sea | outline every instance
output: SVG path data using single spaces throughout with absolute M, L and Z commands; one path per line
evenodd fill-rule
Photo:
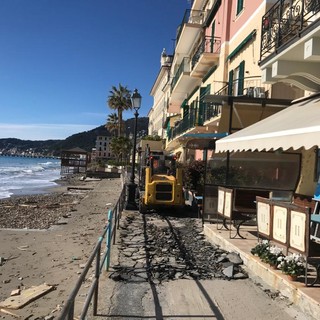
M 60 179 L 60 169 L 61 164 L 60 159 L 23 157 L 13 156 L 0 156 L 0 199 L 8 198 L 13 195 L 27 195 L 45 193 L 48 188 L 53 187 L 58 185 L 53 181 Z

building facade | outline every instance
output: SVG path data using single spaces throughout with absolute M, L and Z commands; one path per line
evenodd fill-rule
M 115 159 L 114 158 L 114 156 L 111 150 L 110 145 L 112 138 L 113 137 L 107 136 L 97 136 L 95 147 L 95 157 L 96 161 L 101 160 Z
M 170 70 L 172 62 L 172 56 L 166 53 L 165 48 L 161 54 L 160 65 L 160 70 L 152 88 L 150 94 L 154 100 L 153 105 L 148 114 L 149 121 L 148 132 L 149 135 L 157 135 L 164 140 L 166 133 L 164 127 L 164 123 L 166 120 L 167 114 L 168 92 L 167 88 L 170 80 Z
M 180 109 L 180 114 L 170 126 L 166 147 L 168 151 L 182 154 L 181 161 L 204 159 L 202 150 L 188 148 L 194 138 L 218 139 L 224 134 L 228 134 L 246 127 L 286 107 L 288 103 L 283 100 L 301 97 L 301 92 L 290 86 L 281 85 L 281 89 L 277 90 L 277 85 L 263 83 L 261 70 L 259 65 L 261 34 L 261 23 L 262 17 L 274 1 L 224 1 L 218 0 L 207 1 L 199 0 L 193 2 L 192 8 L 186 11 L 177 32 L 176 45 L 171 68 L 171 77 L 169 103 L 170 108 Z M 235 101 L 230 98 L 239 96 L 250 98 L 245 101 Z M 229 98 L 222 99 L 222 95 Z M 269 98 L 266 102 L 261 100 Z

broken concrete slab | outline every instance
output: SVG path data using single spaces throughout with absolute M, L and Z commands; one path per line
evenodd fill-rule
M 44 284 L 37 286 L 35 286 L 25 290 L 22 290 L 20 295 L 10 297 L 0 303 L 0 308 L 17 309 L 21 308 L 32 301 L 44 295 L 50 291 L 54 289 L 54 286 L 49 285 L 44 283 Z

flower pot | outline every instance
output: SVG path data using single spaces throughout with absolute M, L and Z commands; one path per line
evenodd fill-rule
M 287 275 L 288 279 L 291 281 L 297 281 L 298 276 L 296 275 Z
M 277 264 L 270 264 L 270 268 L 275 270 L 279 269 L 277 267 Z

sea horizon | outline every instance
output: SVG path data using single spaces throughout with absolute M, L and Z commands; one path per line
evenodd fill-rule
M 12 196 L 17 196 L 38 194 L 47 193 L 50 188 L 59 185 L 55 182 L 61 178 L 60 171 L 61 163 L 59 159 L 16 156 L 2 155 L 0 158 L 0 199 L 10 198 Z

